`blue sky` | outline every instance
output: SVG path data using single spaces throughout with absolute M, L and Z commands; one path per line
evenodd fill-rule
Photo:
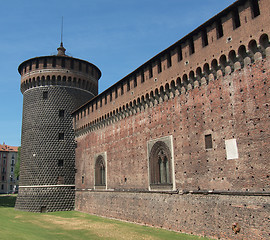
M 74 57 L 83 59 L 93 63 L 101 70 L 102 76 L 99 82 L 99 92 L 103 91 L 151 58 L 180 39 L 210 18 L 234 2 L 233 0 L 121 0 L 25 0 L 0 0 L 0 69 L 1 73 L 0 82 L 0 101 L 1 105 L 0 124 L 0 145 L 4 142 L 9 145 L 16 146 L 20 144 L 23 97 L 20 91 L 20 76 L 17 70 L 20 63 L 32 57 L 56 54 L 56 50 L 60 43 L 61 20 L 64 15 L 64 27 L 63 42 L 68 54 Z

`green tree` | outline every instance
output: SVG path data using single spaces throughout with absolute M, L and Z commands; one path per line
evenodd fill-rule
M 15 166 L 15 170 L 14 173 L 16 177 L 19 177 L 20 175 L 20 159 L 21 147 L 18 147 L 17 161 Z

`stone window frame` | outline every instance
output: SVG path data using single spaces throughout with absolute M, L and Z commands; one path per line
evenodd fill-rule
M 101 152 L 103 153 L 99 153 L 94 156 L 94 189 L 97 190 L 106 190 L 107 188 L 107 152 Z M 98 172 L 97 165 L 98 161 L 100 161 L 101 159 L 105 168 L 104 171 L 104 184 L 102 183 L 97 183 L 97 170 Z
M 149 191 L 176 191 L 175 176 L 174 158 L 173 141 L 173 136 L 171 135 L 152 140 L 147 141 L 147 148 L 148 170 L 148 185 Z M 167 165 L 167 180 L 161 182 L 161 178 L 160 173 L 161 169 L 157 168 L 161 166 L 157 161 L 159 160 L 164 162 L 165 156 L 168 160 Z M 156 182 L 157 178 L 158 177 L 160 178 L 160 182 Z M 162 176 L 164 180 L 164 177 L 166 174 Z

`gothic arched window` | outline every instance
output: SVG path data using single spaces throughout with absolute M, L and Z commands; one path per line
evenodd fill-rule
M 149 158 L 150 174 L 150 185 L 172 185 L 171 163 L 171 152 L 169 148 L 165 143 L 161 141 L 157 141 L 153 146 L 150 152 Z
M 95 167 L 95 186 L 105 186 L 106 184 L 106 170 L 104 158 L 100 155 L 99 155 L 96 160 Z

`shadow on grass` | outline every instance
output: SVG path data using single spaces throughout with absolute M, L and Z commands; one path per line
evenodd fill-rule
M 16 200 L 16 196 L 6 196 L 8 195 L 1 196 L 0 194 L 0 207 L 12 207 L 12 209 L 15 205 Z

